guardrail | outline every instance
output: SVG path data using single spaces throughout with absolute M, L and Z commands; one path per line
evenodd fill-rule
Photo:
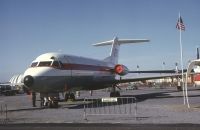
M 8 113 L 7 104 L 1 104 L 0 107 L 1 107 L 0 110 L 0 124 L 7 124 L 8 120 Z
M 129 116 L 134 116 L 136 120 L 137 116 L 137 99 L 134 97 L 115 97 L 113 98 L 107 97 L 105 98 L 97 99 L 93 99 L 85 98 L 84 101 L 84 119 L 87 120 L 87 117 L 90 116 L 106 116 L 106 115 L 110 116 L 114 115 Z

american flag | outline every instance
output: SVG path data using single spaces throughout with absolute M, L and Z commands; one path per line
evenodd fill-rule
M 181 17 L 181 15 L 178 19 L 178 21 L 176 25 L 176 28 L 180 30 L 184 30 L 185 32 L 185 26 Z

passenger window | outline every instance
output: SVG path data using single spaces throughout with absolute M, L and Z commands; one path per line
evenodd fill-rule
M 31 65 L 31 67 L 36 67 L 38 63 L 39 62 L 33 62 Z
M 44 66 L 50 66 L 51 65 L 51 61 L 42 61 L 44 62 L 40 62 L 38 66 L 41 66 L 39 67 Z

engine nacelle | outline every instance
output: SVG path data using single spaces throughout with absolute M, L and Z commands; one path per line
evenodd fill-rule
M 129 73 L 129 69 L 125 66 L 120 64 L 117 64 L 114 69 L 114 72 L 119 75 L 122 76 L 123 76 Z

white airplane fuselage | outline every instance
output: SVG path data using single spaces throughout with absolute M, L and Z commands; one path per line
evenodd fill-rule
M 36 92 L 44 93 L 65 92 L 73 90 L 90 90 L 101 89 L 105 88 L 110 87 L 115 84 L 116 79 L 115 78 L 116 75 L 124 75 L 128 73 L 127 67 L 123 65 L 119 65 L 118 62 L 119 47 L 121 44 L 136 43 L 147 42 L 150 40 L 142 39 L 118 39 L 117 37 L 112 40 L 95 44 L 93 46 L 99 46 L 112 45 L 110 55 L 103 60 L 99 60 L 88 58 L 77 56 L 67 55 L 59 53 L 49 53 L 43 54 L 37 57 L 32 63 L 30 67 L 26 70 L 24 74 L 24 78 L 23 82 L 27 87 Z
M 199 75 L 200 71 L 200 66 L 196 66 L 196 68 L 194 68 L 194 72 L 198 74 L 194 74 L 193 78 L 194 80 L 194 82 L 196 86 L 200 86 L 200 73 Z
M 109 87 L 107 86 L 111 84 L 104 84 L 107 82 L 115 80 L 115 74 L 111 71 L 114 67 L 114 64 L 109 63 L 104 61 L 92 59 L 81 57 L 68 55 L 57 53 L 47 53 L 41 55 L 34 60 L 29 68 L 25 71 L 24 75 L 33 77 L 33 81 L 29 86 L 30 89 L 37 92 L 59 92 L 82 89 L 87 90 L 92 90 L 104 88 Z

